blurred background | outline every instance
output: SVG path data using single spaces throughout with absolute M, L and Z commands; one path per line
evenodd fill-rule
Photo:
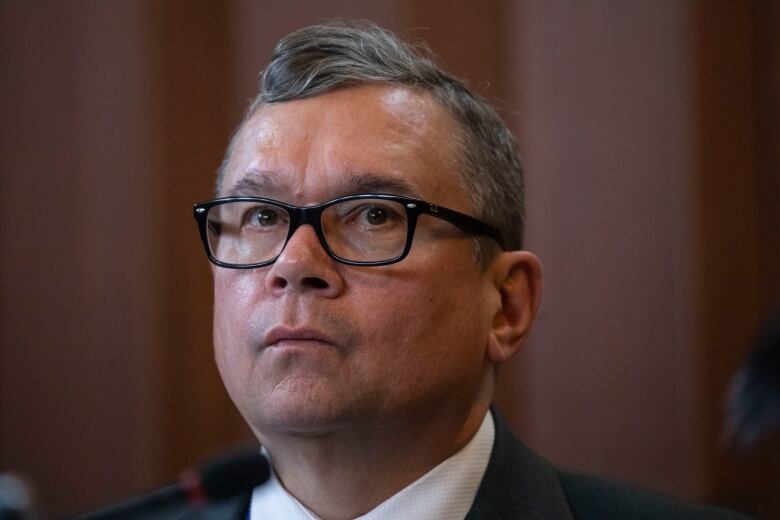
M 540 254 L 545 267 L 546 298 L 531 342 L 503 374 L 498 402 L 514 428 L 529 445 L 563 467 L 621 478 L 686 498 L 716 502 L 769 518 L 780 516 L 780 453 L 776 439 L 765 440 L 750 452 L 729 452 L 721 438 L 726 383 L 747 354 L 761 321 L 780 298 L 780 1 L 741 1 L 388 0 L 230 1 L 139 0 L 49 1 L 0 0 L 0 284 L 0 471 L 19 471 L 35 481 L 46 509 L 53 517 L 78 512 L 158 486 L 204 455 L 251 436 L 225 393 L 211 357 L 211 277 L 191 213 L 191 203 L 211 197 L 213 175 L 277 39 L 295 28 L 336 16 L 369 18 L 414 40 L 426 40 L 448 68 L 497 105 L 521 142 L 528 182 L 528 248 Z

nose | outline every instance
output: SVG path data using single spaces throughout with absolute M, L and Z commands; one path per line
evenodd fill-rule
M 266 286 L 270 293 L 277 296 L 281 296 L 291 291 L 303 293 L 312 293 L 322 297 L 334 298 L 342 292 L 344 285 L 343 279 L 338 269 L 338 265 L 323 248 L 312 225 L 305 224 L 299 227 L 290 238 L 281 254 L 271 266 L 265 280 Z

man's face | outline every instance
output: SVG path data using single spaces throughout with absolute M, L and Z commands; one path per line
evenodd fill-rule
M 475 398 L 485 369 L 485 347 L 491 323 L 501 301 L 497 290 L 474 259 L 472 239 L 441 220 L 421 216 L 409 256 L 397 264 L 378 267 L 355 267 L 337 263 L 325 253 L 310 225 L 299 227 L 273 265 L 248 271 L 215 267 L 215 356 L 227 390 L 246 419 L 260 437 L 276 432 L 314 435 L 353 426 L 362 421 L 393 421 L 468 410 Z M 411 195 L 470 214 L 474 213 L 453 166 L 455 122 L 430 96 L 403 87 L 363 86 L 336 91 L 317 97 L 262 106 L 243 127 L 227 169 L 220 195 L 258 195 L 298 205 L 311 205 L 354 193 L 376 192 Z

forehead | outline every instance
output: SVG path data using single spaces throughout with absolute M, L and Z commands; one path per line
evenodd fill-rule
M 457 124 L 442 106 L 427 93 L 400 86 L 361 86 L 343 89 L 312 98 L 263 105 L 245 122 L 238 135 L 222 181 L 220 195 L 259 195 L 272 197 L 295 203 L 313 203 L 357 191 L 374 191 L 402 193 L 430 199 L 441 204 L 463 202 L 464 194 L 455 166 Z

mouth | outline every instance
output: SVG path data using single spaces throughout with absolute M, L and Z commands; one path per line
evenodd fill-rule
M 275 327 L 266 333 L 262 344 L 264 348 L 274 347 L 278 348 L 289 347 L 300 347 L 313 346 L 317 344 L 325 344 L 333 347 L 336 344 L 332 338 L 318 330 L 310 328 L 299 328 Z

